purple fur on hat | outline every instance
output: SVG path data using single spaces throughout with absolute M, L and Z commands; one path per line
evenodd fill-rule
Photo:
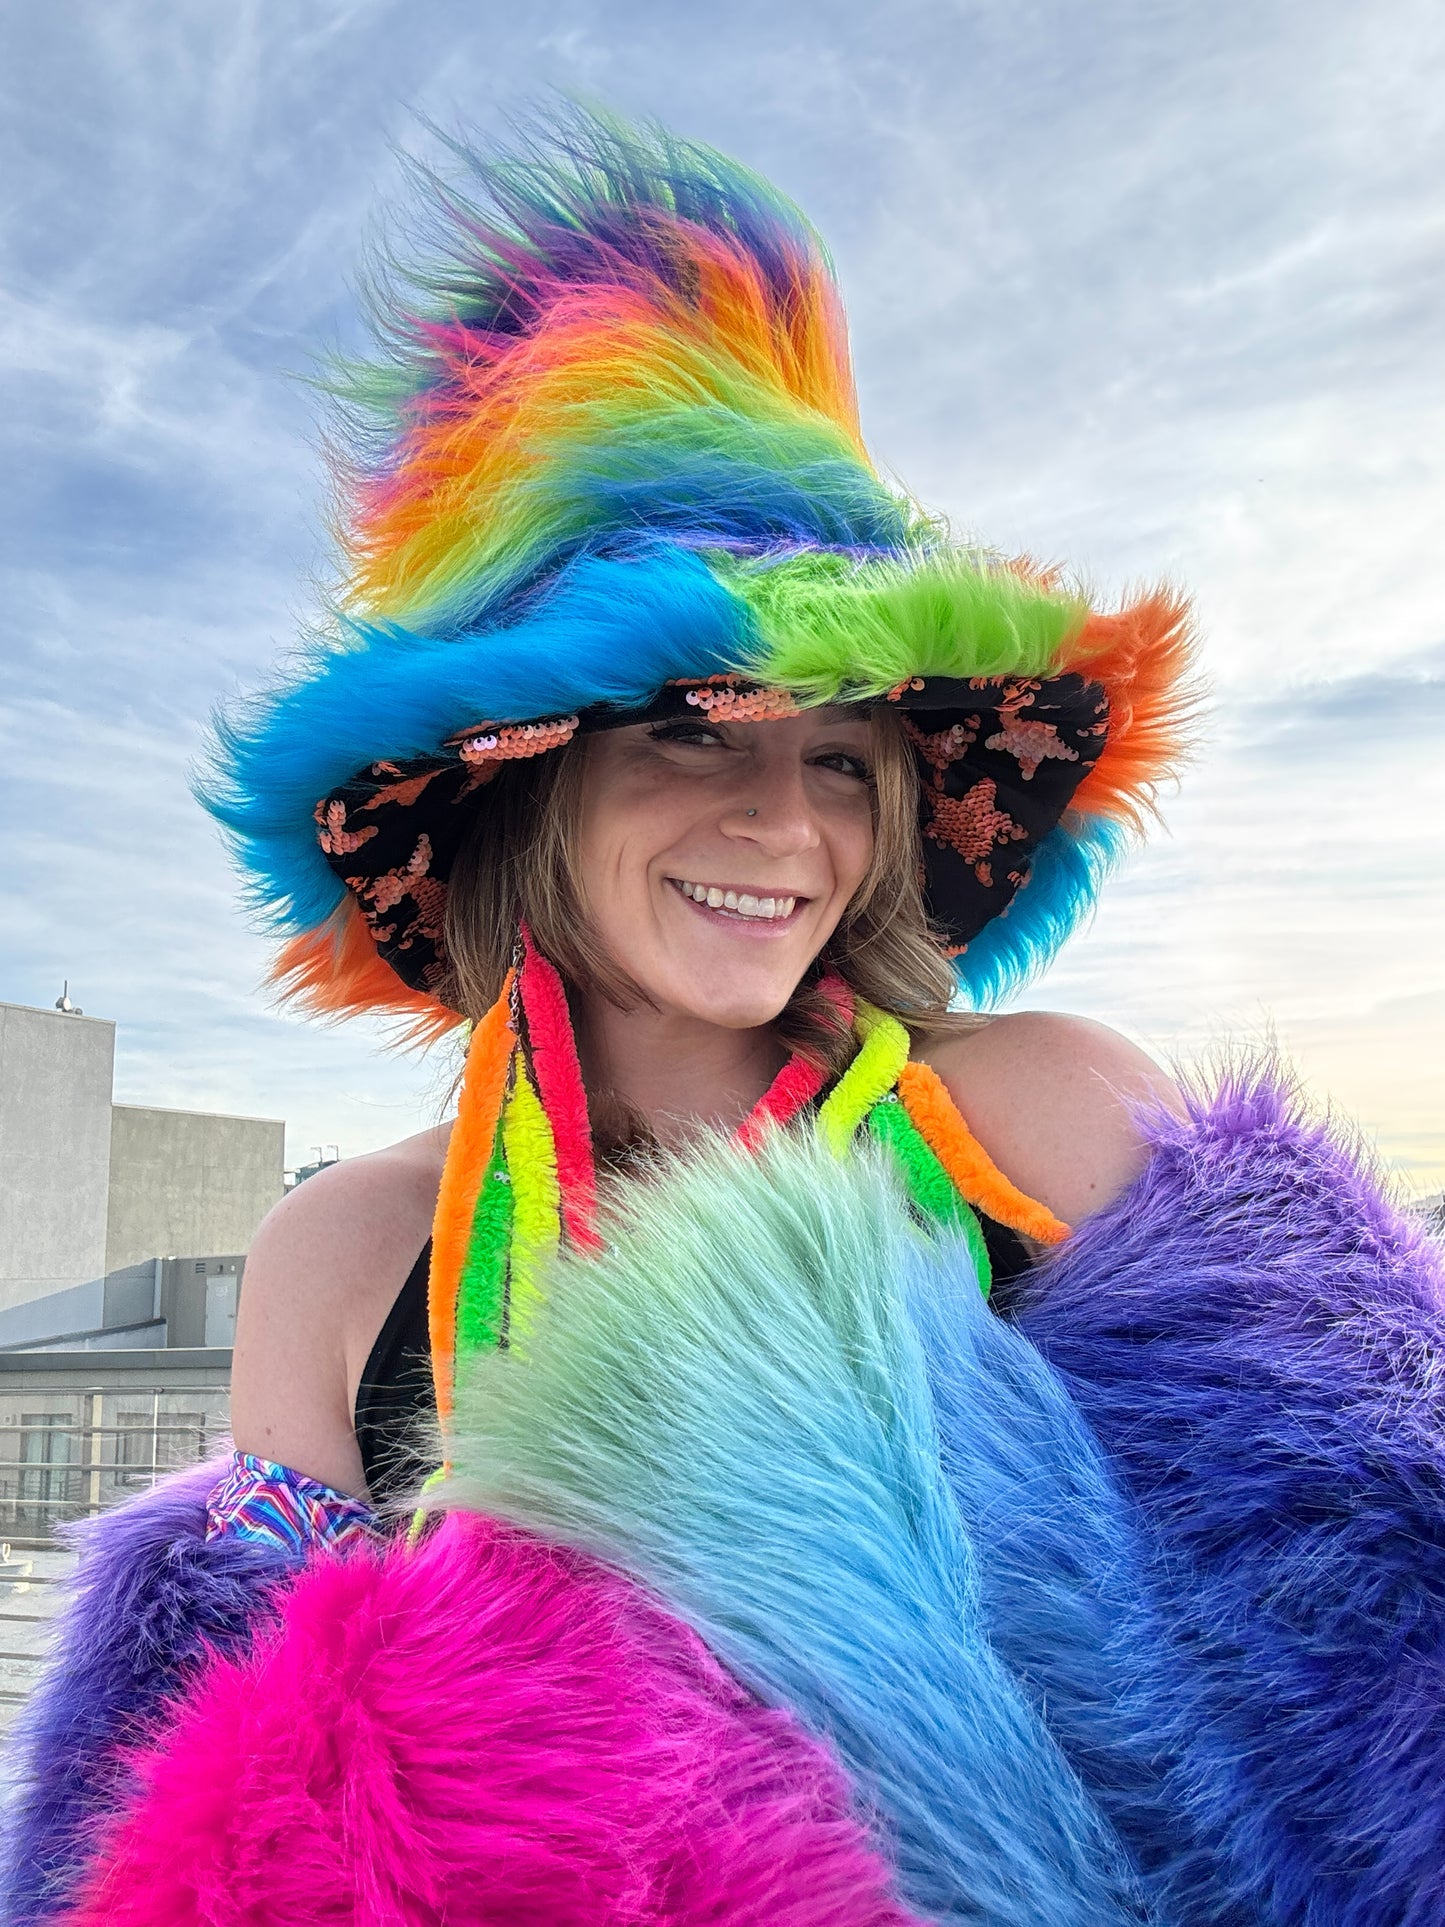
M 72 1532 L 81 1547 L 81 1563 L 59 1645 L 15 1735 L 23 1781 L 6 1829 L 0 1912 L 8 1927 L 36 1927 L 59 1912 L 127 1769 L 128 1750 L 152 1732 L 162 1705 L 184 1685 L 208 1650 L 238 1648 L 253 1627 L 277 1584 L 298 1571 L 300 1560 L 283 1550 L 240 1538 L 205 1539 L 206 1501 L 226 1460 L 185 1469 L 141 1497 Z
M 1308 1121 L 1283 1079 L 1260 1073 L 1232 1075 L 1212 1100 L 1193 1100 L 1189 1119 L 1152 1121 L 1153 1159 L 1130 1193 L 1079 1231 L 1043 1271 L 1020 1322 L 1066 1381 L 1152 1529 L 1152 1575 L 1174 1662 L 1147 1693 L 1179 1796 L 1219 1858 L 1184 1917 L 1215 1922 L 1234 1907 L 1274 1927 L 1434 1927 L 1445 1915 L 1445 1289 L 1440 1248 L 1389 1204 L 1364 1162 L 1326 1128 Z

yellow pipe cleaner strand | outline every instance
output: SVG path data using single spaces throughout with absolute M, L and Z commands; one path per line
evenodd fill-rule
M 540 1302 L 539 1270 L 560 1244 L 561 1204 L 553 1131 L 519 1052 L 517 1056 L 513 1089 L 503 1118 L 503 1143 L 513 1190 L 513 1221 L 509 1277 L 509 1343 L 524 1341 L 527 1324 Z
M 817 1128 L 824 1142 L 835 1155 L 844 1155 L 869 1111 L 893 1088 L 909 1057 L 910 1037 L 903 1024 L 859 998 L 855 1011 L 854 1028 L 861 1041 L 859 1052 L 817 1113 Z

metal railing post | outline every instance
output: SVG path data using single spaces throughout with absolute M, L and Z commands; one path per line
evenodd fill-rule
M 90 1393 L 90 1418 L 87 1438 L 85 1463 L 88 1469 L 87 1490 L 87 1504 L 89 1516 L 96 1517 L 101 1509 L 101 1485 L 103 1438 L 104 1394 L 100 1390 Z

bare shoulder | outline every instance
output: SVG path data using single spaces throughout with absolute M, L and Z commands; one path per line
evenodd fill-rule
M 237 1326 L 232 1385 L 232 1426 L 237 1449 L 268 1457 L 357 1495 L 365 1492 L 352 1418 L 356 1386 L 371 1345 L 428 1235 L 444 1158 L 446 1131 L 430 1130 L 387 1149 L 332 1165 L 296 1188 L 267 1215 L 248 1253 Z
M 919 1054 L 938 1072 L 983 1148 L 1011 1181 L 1071 1226 L 1102 1208 L 1134 1181 L 1146 1158 L 1134 1113 L 1142 1100 L 1180 1109 L 1178 1090 L 1166 1073 L 1140 1048 L 1103 1024 L 1076 1016 L 1040 1011 L 998 1016 L 973 1031 L 922 1047 Z

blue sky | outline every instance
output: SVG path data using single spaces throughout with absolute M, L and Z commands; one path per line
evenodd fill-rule
M 241 917 L 222 851 L 185 787 L 211 705 L 259 677 L 314 611 L 326 572 L 315 401 L 297 377 L 319 349 L 356 337 L 355 276 L 403 191 L 397 150 L 430 151 L 424 120 L 493 134 L 556 87 L 656 115 L 757 165 L 803 202 L 832 244 L 850 308 L 865 422 L 877 460 L 968 535 L 1074 565 L 1106 596 L 1163 575 L 1195 591 L 1215 703 L 1196 766 L 1095 920 L 1027 1001 L 1092 1013 L 1182 1061 L 1273 1038 L 1420 1190 L 1445 1185 L 1445 541 L 1445 393 L 1439 348 L 1445 233 L 1445 14 L 1432 0 L 1167 2 L 712 0 L 710 5 L 426 0 L 72 0 L 7 10 L 0 24 L 0 436 L 7 497 L 0 568 L 0 804 L 6 856 L 0 999 L 50 1004 L 66 975 L 87 1011 L 117 1019 L 120 1098 L 287 1117 L 293 1159 L 323 1140 L 357 1153 L 437 1117 L 452 1065 L 382 1055 L 366 1026 L 328 1032 L 273 1013 L 258 990 L 267 948 Z

